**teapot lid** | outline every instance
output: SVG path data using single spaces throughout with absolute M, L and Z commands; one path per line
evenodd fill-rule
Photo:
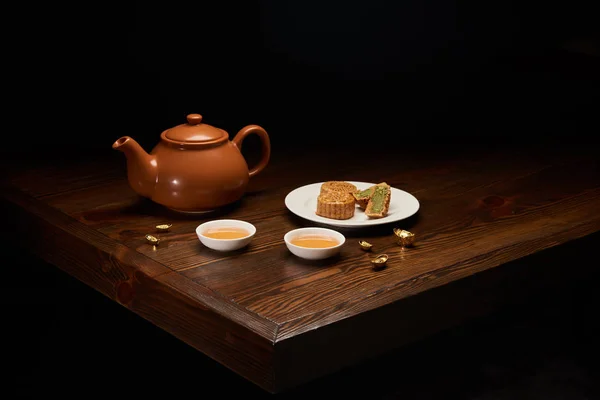
M 229 136 L 227 132 L 223 130 L 201 122 L 203 117 L 199 114 L 189 114 L 187 117 L 187 123 L 175 126 L 175 127 L 165 130 L 162 135 L 163 138 L 170 142 L 185 146 L 190 145 L 206 145 L 219 143 L 228 140 Z

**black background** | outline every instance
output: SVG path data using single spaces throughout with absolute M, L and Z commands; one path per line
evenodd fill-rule
M 117 4 L 90 2 L 80 5 L 44 4 L 6 16 L 18 19 L 7 43 L 7 66 L 6 93 L 16 125 L 6 137 L 4 149 L 26 153 L 33 147 L 45 151 L 65 151 L 66 156 L 85 148 L 108 152 L 113 141 L 125 133 L 137 139 L 149 152 L 163 130 L 184 122 L 188 113 L 202 113 L 205 122 L 227 130 L 231 137 L 246 124 L 259 124 L 268 131 L 275 145 L 283 142 L 336 144 L 343 134 L 373 135 L 383 141 L 419 146 L 445 143 L 518 142 L 527 139 L 538 140 L 570 134 L 583 136 L 597 130 L 596 108 L 598 88 L 597 57 L 563 50 L 569 41 L 593 41 L 598 29 L 590 2 L 454 2 L 438 0 L 392 2 L 377 0 L 367 2 L 263 1 L 138 2 Z

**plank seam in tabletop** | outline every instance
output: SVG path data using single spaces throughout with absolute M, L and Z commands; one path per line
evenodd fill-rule
M 176 274 L 179 278 L 184 279 L 193 285 L 200 286 L 209 293 L 216 294 L 221 300 L 247 315 L 262 321 L 267 321 L 273 325 L 273 331 L 276 327 L 276 323 L 232 301 L 220 293 L 188 278 L 180 274 L 161 263 L 123 244 L 99 231 L 93 229 L 58 209 L 32 196 L 9 184 L 3 187 L 4 198 L 14 204 L 26 211 L 47 222 L 52 219 L 59 218 L 67 222 L 68 226 L 75 226 L 80 231 L 84 232 L 90 239 L 80 237 L 76 237 L 93 246 L 99 250 L 108 254 L 112 257 L 122 249 L 133 254 L 135 258 L 145 261 L 142 265 L 147 265 L 164 270 L 161 272 L 153 274 L 146 274 L 151 278 L 156 279 L 164 275 L 172 274 Z M 203 302 L 203 305 L 210 307 L 212 311 L 229 318 L 231 315 L 220 312 L 217 307 L 212 306 Z M 74 237 L 74 235 L 63 226 L 59 224 L 51 224 L 55 227 Z M 246 321 L 237 317 L 238 323 L 242 322 L 242 325 L 247 325 Z M 183 294 L 186 294 L 178 288 L 174 287 L 171 288 Z M 137 269 L 139 270 L 139 265 L 130 265 Z M 275 337 L 264 337 L 271 340 Z M 92 239 L 100 239 L 98 242 Z M 126 305 L 120 302 L 118 304 Z M 109 248 L 112 246 L 116 248 Z

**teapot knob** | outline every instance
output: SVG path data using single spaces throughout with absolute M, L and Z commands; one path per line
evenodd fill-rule
M 200 124 L 202 120 L 202 116 L 199 114 L 190 114 L 188 115 L 187 116 L 187 120 L 190 125 L 196 125 Z

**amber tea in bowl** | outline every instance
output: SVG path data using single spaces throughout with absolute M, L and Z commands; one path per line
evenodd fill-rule
M 309 227 L 307 228 L 300 228 L 287 232 L 284 237 L 284 241 L 290 252 L 299 257 L 312 260 L 328 258 L 338 254 L 345 241 L 344 235 L 339 232 L 332 229 L 317 227 Z
M 212 228 L 209 228 L 202 232 L 202 235 L 209 238 L 218 239 L 238 239 L 243 238 L 249 235 L 250 233 L 247 229 L 236 227 L 216 227 Z
M 311 248 L 328 248 L 337 246 L 339 243 L 339 241 L 331 237 L 319 235 L 308 235 L 304 236 L 300 236 L 289 241 L 292 244 L 300 247 Z
M 230 219 L 224 219 L 220 220 L 215 220 L 206 222 L 200 225 L 196 229 L 197 235 L 202 244 L 212 249 L 220 251 L 230 251 L 239 249 L 249 244 L 256 232 L 255 226 L 245 221 Z

